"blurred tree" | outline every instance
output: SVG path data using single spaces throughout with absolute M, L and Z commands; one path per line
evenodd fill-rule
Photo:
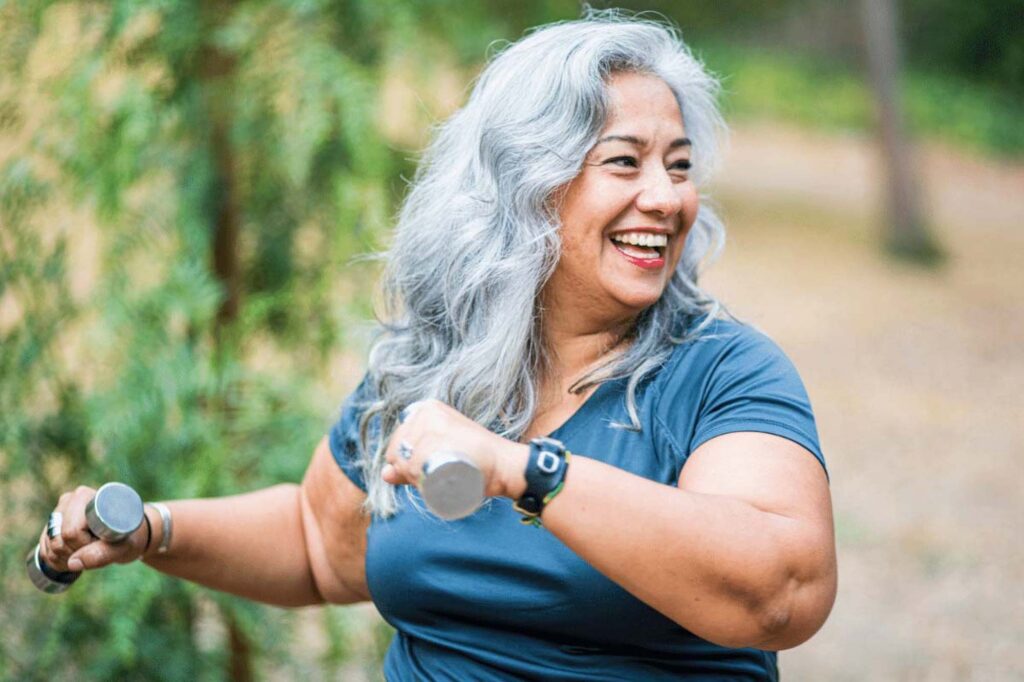
M 898 85 L 900 62 L 895 10 L 892 0 L 861 0 L 867 60 L 878 112 L 878 124 L 887 175 L 886 189 L 888 194 L 885 244 L 893 254 L 916 261 L 934 262 L 940 257 L 941 252 L 927 227 L 920 203 L 914 177 L 912 151 L 906 136 Z
M 396 62 L 417 71 L 403 76 L 424 81 L 439 43 L 453 46 L 455 63 L 479 59 L 493 35 L 515 35 L 525 24 L 573 15 L 574 2 L 419 3 L 382 0 L 203 2 L 118 1 L 106 3 L 0 3 L 0 404 L 1 510 L 14 532 L 3 534 L 0 564 L 0 677 L 7 679 L 204 679 L 253 677 L 253 656 L 275 656 L 288 644 L 287 616 L 133 567 L 115 567 L 87 577 L 60 599 L 33 594 L 20 561 L 59 493 L 72 485 L 122 479 L 148 499 L 220 495 L 284 480 L 297 481 L 338 397 L 323 395 L 325 365 L 343 341 L 338 322 L 343 270 L 350 281 L 367 280 L 368 271 L 349 260 L 377 243 L 411 163 L 381 138 L 378 86 Z M 226 623 L 224 637 L 200 625 Z
M 1024 0 L 974 0 L 968 3 L 957 0 L 904 0 L 901 4 L 905 18 L 903 35 L 907 43 L 911 63 L 921 69 L 954 75 L 977 82 L 983 82 L 1010 93 L 1018 99 L 1024 95 Z

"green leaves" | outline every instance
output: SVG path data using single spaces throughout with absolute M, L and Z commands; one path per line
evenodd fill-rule
M 196 632 L 203 621 L 228 620 L 257 644 L 258 656 L 281 656 L 283 620 L 256 606 L 217 596 L 218 609 L 203 612 L 203 591 L 134 566 L 112 568 L 83 578 L 73 591 L 56 600 L 39 597 L 22 578 L 21 559 L 60 491 L 114 479 L 132 484 L 148 499 L 224 494 L 299 478 L 341 397 L 328 392 L 323 365 L 339 348 L 339 299 L 335 292 L 347 258 L 377 241 L 390 212 L 396 163 L 378 134 L 375 110 L 380 63 L 347 51 L 331 21 L 332 6 L 304 3 L 220 5 L 147 2 L 3 12 L 16 21 L 0 26 L 0 43 L 17 36 L 38 58 L 16 74 L 15 92 L 35 92 L 31 112 L 5 104 L 2 127 L 19 141 L 0 171 L 0 461 L 4 518 L 20 519 L 0 541 L 5 633 L 14 626 L 21 636 L 2 638 L 3 676 L 180 679 L 218 677 L 224 663 L 223 646 Z M 220 318 L 229 272 L 211 266 L 227 247 L 242 287 L 239 315 Z M 218 246 L 213 237 L 226 223 L 237 229 L 237 241 Z M 369 46 L 387 41 L 354 26 Z

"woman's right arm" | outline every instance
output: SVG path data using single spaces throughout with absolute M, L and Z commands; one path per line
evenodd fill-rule
M 278 606 L 300 606 L 325 602 L 348 603 L 368 599 L 364 573 L 365 536 L 369 518 L 361 509 L 365 494 L 347 478 L 334 461 L 325 437 L 318 446 L 301 485 L 286 484 L 232 497 L 172 501 L 167 503 L 173 522 L 172 542 L 167 554 L 157 553 L 163 531 L 160 515 L 147 506 L 146 513 L 154 531 L 144 561 L 157 570 L 226 592 Z M 93 491 L 85 487 L 62 497 L 58 510 L 64 512 L 64 531 L 60 540 L 51 541 L 43 535 L 43 559 L 60 571 L 70 561 L 70 570 L 78 570 L 77 559 L 86 570 L 136 558 L 145 542 L 145 523 L 124 546 L 113 545 L 91 538 L 85 530 L 84 508 Z

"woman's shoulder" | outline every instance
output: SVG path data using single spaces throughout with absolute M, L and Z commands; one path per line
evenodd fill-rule
M 691 452 L 708 438 L 734 431 L 756 431 L 776 434 L 790 439 L 805 447 L 824 463 L 809 397 L 796 367 L 776 342 L 755 327 L 734 319 L 714 319 L 698 325 L 690 336 L 676 347 L 660 378 L 655 410 L 662 423 L 670 426 L 685 452 Z
M 778 362 L 790 364 L 784 352 L 768 335 L 749 324 L 732 317 L 712 317 L 704 316 L 694 320 L 687 326 L 680 342 L 674 348 L 658 378 L 658 383 L 663 390 L 666 385 L 683 381 L 692 381 L 726 367 L 734 369 L 748 368 L 753 369 Z

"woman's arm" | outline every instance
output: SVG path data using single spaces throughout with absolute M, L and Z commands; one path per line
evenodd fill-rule
M 544 526 L 595 568 L 646 603 L 703 638 L 725 646 L 782 650 L 803 643 L 821 627 L 830 611 L 836 593 L 836 566 L 831 505 L 824 470 L 812 455 L 788 439 L 761 433 L 734 433 L 713 438 L 695 451 L 684 466 L 678 488 L 659 484 L 585 457 L 573 455 L 563 490 L 542 513 Z M 521 494 L 526 482 L 513 476 L 510 498 Z
M 165 554 L 158 554 L 155 548 L 163 531 L 158 514 L 149 512 L 154 531 L 154 539 L 144 561 L 157 570 L 215 589 L 262 602 L 283 606 L 301 606 L 324 601 L 313 577 L 307 550 L 300 490 L 298 485 L 288 484 L 224 498 L 183 500 L 167 502 L 173 521 L 172 548 Z
M 676 487 L 651 481 L 578 454 L 573 454 L 562 492 L 544 509 L 543 526 L 598 570 L 649 605 L 697 635 L 724 646 L 778 649 L 793 647 L 809 638 L 825 622 L 836 591 L 836 565 L 829 491 L 823 468 L 811 454 L 786 438 L 760 433 L 730 433 L 707 441 L 690 455 Z M 445 446 L 471 454 L 488 480 L 487 493 L 517 499 L 523 494 L 528 446 L 499 438 L 440 402 L 424 401 L 396 431 L 389 445 L 384 479 L 392 483 L 415 483 L 425 454 Z M 397 456 L 397 443 L 404 439 L 413 447 L 414 457 L 407 462 Z
M 168 501 L 173 521 L 172 543 L 166 555 L 157 552 L 164 529 L 159 515 L 149 508 L 145 511 L 154 531 L 144 561 L 157 570 L 226 592 L 278 606 L 299 606 L 326 602 L 343 603 L 366 599 L 362 569 L 367 519 L 361 509 L 364 494 L 338 469 L 325 439 L 318 445 L 301 487 L 290 483 L 232 497 Z M 65 537 L 63 545 L 44 554 L 44 559 L 60 571 L 66 559 L 72 570 L 95 569 L 113 562 L 129 561 L 140 554 L 144 542 L 145 524 L 126 545 L 111 545 L 85 535 L 84 507 L 92 491 L 83 487 L 61 502 L 65 511 Z

